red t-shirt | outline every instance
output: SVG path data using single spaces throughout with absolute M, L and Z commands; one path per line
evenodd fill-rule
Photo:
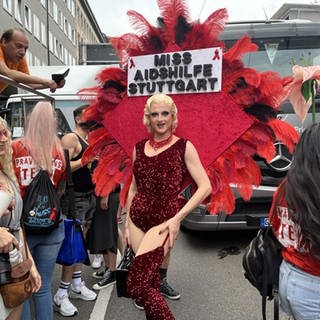
M 18 180 L 21 192 L 22 198 L 24 195 L 27 187 L 31 182 L 37 173 L 38 169 L 33 160 L 27 149 L 21 144 L 20 140 L 14 140 L 12 144 L 13 152 L 13 163 L 15 174 Z M 51 179 L 56 189 L 61 180 L 65 179 L 65 168 L 62 160 L 56 149 L 53 153 L 53 165 L 52 169 Z
M 320 260 L 315 258 L 310 251 L 310 246 L 308 243 L 299 241 L 301 238 L 301 228 L 291 220 L 285 197 L 278 197 L 279 187 L 274 194 L 272 206 L 269 215 L 273 228 L 275 234 L 277 238 L 282 245 L 282 257 L 288 262 L 296 266 L 304 271 L 313 275 L 320 276 Z

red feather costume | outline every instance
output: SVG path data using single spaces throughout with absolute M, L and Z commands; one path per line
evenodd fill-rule
M 241 58 L 246 53 L 256 51 L 258 47 L 245 35 L 230 49 L 224 52 L 222 59 L 222 92 L 179 95 L 173 97 L 179 111 L 179 124 L 176 135 L 189 139 L 195 146 L 206 169 L 212 185 L 212 192 L 208 210 L 213 214 L 220 212 L 232 213 L 234 209 L 234 196 L 229 184 L 234 184 L 243 198 L 248 201 L 252 194 L 252 185 L 259 186 L 261 179 L 261 172 L 253 158 L 256 154 L 269 161 L 275 156 L 274 140 L 280 140 L 292 152 L 299 136 L 291 126 L 276 118 L 276 113 L 282 101 L 286 98 L 291 78 L 281 78 L 274 72 L 260 73 L 254 69 L 244 67 Z M 130 22 L 139 33 L 127 33 L 120 37 L 110 39 L 120 59 L 121 68 L 107 68 L 97 75 L 98 87 L 81 90 L 80 94 L 95 91 L 98 97 L 86 111 L 85 116 L 88 121 L 94 120 L 103 126 L 89 136 L 89 145 L 82 159 L 84 163 L 95 155 L 100 155 L 99 165 L 94 172 L 93 179 L 96 186 L 96 193 L 102 196 L 107 194 L 119 183 L 124 184 L 121 200 L 123 205 L 131 179 L 131 158 L 133 145 L 146 136 L 146 131 L 142 124 L 142 116 L 146 97 L 128 97 L 126 92 L 127 88 L 127 62 L 129 57 L 167 52 L 216 47 L 224 47 L 224 43 L 217 38 L 223 29 L 228 17 L 226 9 L 221 9 L 214 12 L 202 23 L 198 21 L 190 21 L 188 10 L 183 0 L 157 0 L 161 14 L 157 27 L 152 25 L 140 14 L 134 11 L 128 11 Z

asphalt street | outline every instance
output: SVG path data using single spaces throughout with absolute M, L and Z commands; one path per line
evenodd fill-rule
M 245 247 L 254 235 L 255 231 L 225 232 L 181 232 L 173 250 L 171 264 L 168 275 L 169 282 L 173 287 L 181 292 L 182 296 L 179 301 L 167 301 L 177 320 L 261 320 L 261 298 L 257 290 L 250 285 L 248 281 L 244 278 L 242 266 L 242 255 Z M 139 320 L 145 319 L 144 312 L 136 309 L 130 299 L 116 297 L 115 288 L 111 287 L 100 291 L 96 302 L 86 302 L 79 300 L 71 300 L 79 308 L 79 314 L 72 319 L 78 320 Z M 95 282 L 91 275 L 94 270 L 90 267 L 84 266 L 84 279 L 90 288 Z M 52 286 L 56 288 L 59 282 L 60 268 L 57 266 Z M 267 305 L 268 319 L 272 319 L 272 302 Z M 64 318 L 56 313 L 54 319 L 60 320 Z M 287 316 L 281 314 L 281 320 L 288 320 Z

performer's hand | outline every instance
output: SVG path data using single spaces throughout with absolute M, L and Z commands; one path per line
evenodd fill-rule
M 174 217 L 170 219 L 165 223 L 163 227 L 160 231 L 159 234 L 164 233 L 162 232 L 168 231 L 169 233 L 169 245 L 170 249 L 172 249 L 174 244 L 174 241 L 177 239 L 180 228 L 180 224 L 181 224 L 180 220 L 175 217 L 177 216 L 174 216 Z

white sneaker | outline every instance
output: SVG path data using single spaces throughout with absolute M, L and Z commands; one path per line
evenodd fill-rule
M 95 254 L 94 257 L 94 259 L 92 263 L 91 262 L 91 267 L 95 269 L 97 269 L 101 267 L 103 263 L 103 255 L 101 254 Z
M 86 301 L 92 301 L 96 299 L 97 295 L 96 293 L 86 287 L 84 282 L 83 280 L 79 288 L 74 288 L 72 284 L 71 283 L 70 288 L 69 297 L 75 299 L 80 299 Z
M 62 315 L 62 316 L 69 317 L 76 315 L 78 312 L 78 310 L 70 301 L 67 294 L 64 294 L 64 295 L 60 297 L 56 294 L 54 297 L 54 302 L 53 306 L 54 310 Z

